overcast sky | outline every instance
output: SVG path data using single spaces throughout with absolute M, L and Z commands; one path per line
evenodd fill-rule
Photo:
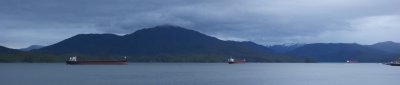
M 263 45 L 293 43 L 350 43 L 371 44 L 384 41 L 391 41 L 400 42 L 400 0 L 0 0 L 0 45 L 12 48 L 22 48 L 31 45 L 50 45 L 78 34 L 87 33 L 112 33 L 121 35 L 131 33 L 139 29 L 144 28 L 153 27 L 158 25 L 169 24 L 177 25 L 191 29 L 225 40 L 252 41 Z

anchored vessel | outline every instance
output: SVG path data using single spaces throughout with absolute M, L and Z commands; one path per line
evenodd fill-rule
M 125 56 L 123 60 L 80 60 L 78 61 L 76 56 L 73 57 L 70 57 L 68 61 L 66 61 L 66 64 L 73 65 L 78 65 L 93 64 L 103 64 L 118 65 L 124 65 L 128 64 L 127 58 Z
M 347 60 L 346 63 L 357 63 L 357 61 L 349 60 Z
M 232 57 L 228 59 L 228 64 L 242 64 L 246 63 L 246 60 L 245 59 L 239 60 L 234 61 L 236 60 L 234 59 Z
M 390 62 L 385 64 L 392 66 L 400 66 L 400 58 L 394 61 L 392 61 Z

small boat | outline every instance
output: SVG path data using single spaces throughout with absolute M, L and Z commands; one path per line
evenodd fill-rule
M 234 60 L 231 56 L 228 60 L 228 64 L 242 64 L 246 63 L 246 60 L 244 59 L 235 61 L 235 58 Z
M 97 65 L 95 64 L 100 65 L 124 65 L 128 64 L 127 58 L 125 56 L 123 60 L 77 60 L 77 58 L 75 55 L 74 57 L 70 57 L 68 61 L 66 61 L 66 64 L 71 65 L 85 65 L 92 64 Z
M 386 65 L 395 66 L 400 66 L 400 58 L 398 59 L 397 60 L 386 63 Z

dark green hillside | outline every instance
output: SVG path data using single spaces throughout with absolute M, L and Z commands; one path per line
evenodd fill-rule
M 318 43 L 314 44 L 308 44 L 291 51 L 288 54 L 316 59 L 317 61 L 324 62 L 345 62 L 348 60 L 356 61 L 361 62 L 384 62 L 389 61 L 394 59 L 394 55 L 380 50 L 357 44 L 339 43 Z
M 122 36 L 111 34 L 80 34 L 57 43 L 40 49 L 34 50 L 31 52 L 64 55 L 78 55 L 101 56 L 105 57 L 110 56 L 128 56 L 131 61 L 156 62 L 222 62 L 231 56 L 237 58 L 245 58 L 249 61 L 257 62 L 290 61 L 300 62 L 304 60 L 299 58 L 300 59 L 278 56 L 272 54 L 269 49 L 263 46 L 250 42 L 223 41 L 214 37 L 208 36 L 199 32 L 181 27 L 168 25 L 165 25 L 152 28 L 141 29 L 133 33 Z
M 45 54 L 41 54 L 25 52 L 20 51 L 0 46 L 0 62 L 26 62 L 30 63 L 35 62 L 60 62 L 65 60 L 67 58 L 63 57 L 57 56 Z
M 382 42 L 371 45 L 368 46 L 370 47 L 384 51 L 391 53 L 398 54 L 400 54 L 400 43 L 398 43 L 390 41 L 385 41 L 387 42 Z

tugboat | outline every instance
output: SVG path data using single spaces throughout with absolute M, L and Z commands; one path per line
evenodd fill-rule
M 235 61 L 231 56 L 228 60 L 228 64 L 242 64 L 246 63 L 246 60 L 244 59 Z
M 397 60 L 386 63 L 386 65 L 395 66 L 400 66 L 400 58 L 398 59 Z
M 66 61 L 66 64 L 71 65 L 85 65 L 92 64 L 97 65 L 95 64 L 99 65 L 103 65 L 101 64 L 108 65 L 124 65 L 128 64 L 127 58 L 125 56 L 123 60 L 84 60 L 78 61 L 76 56 L 73 57 L 70 57 L 68 61 Z

